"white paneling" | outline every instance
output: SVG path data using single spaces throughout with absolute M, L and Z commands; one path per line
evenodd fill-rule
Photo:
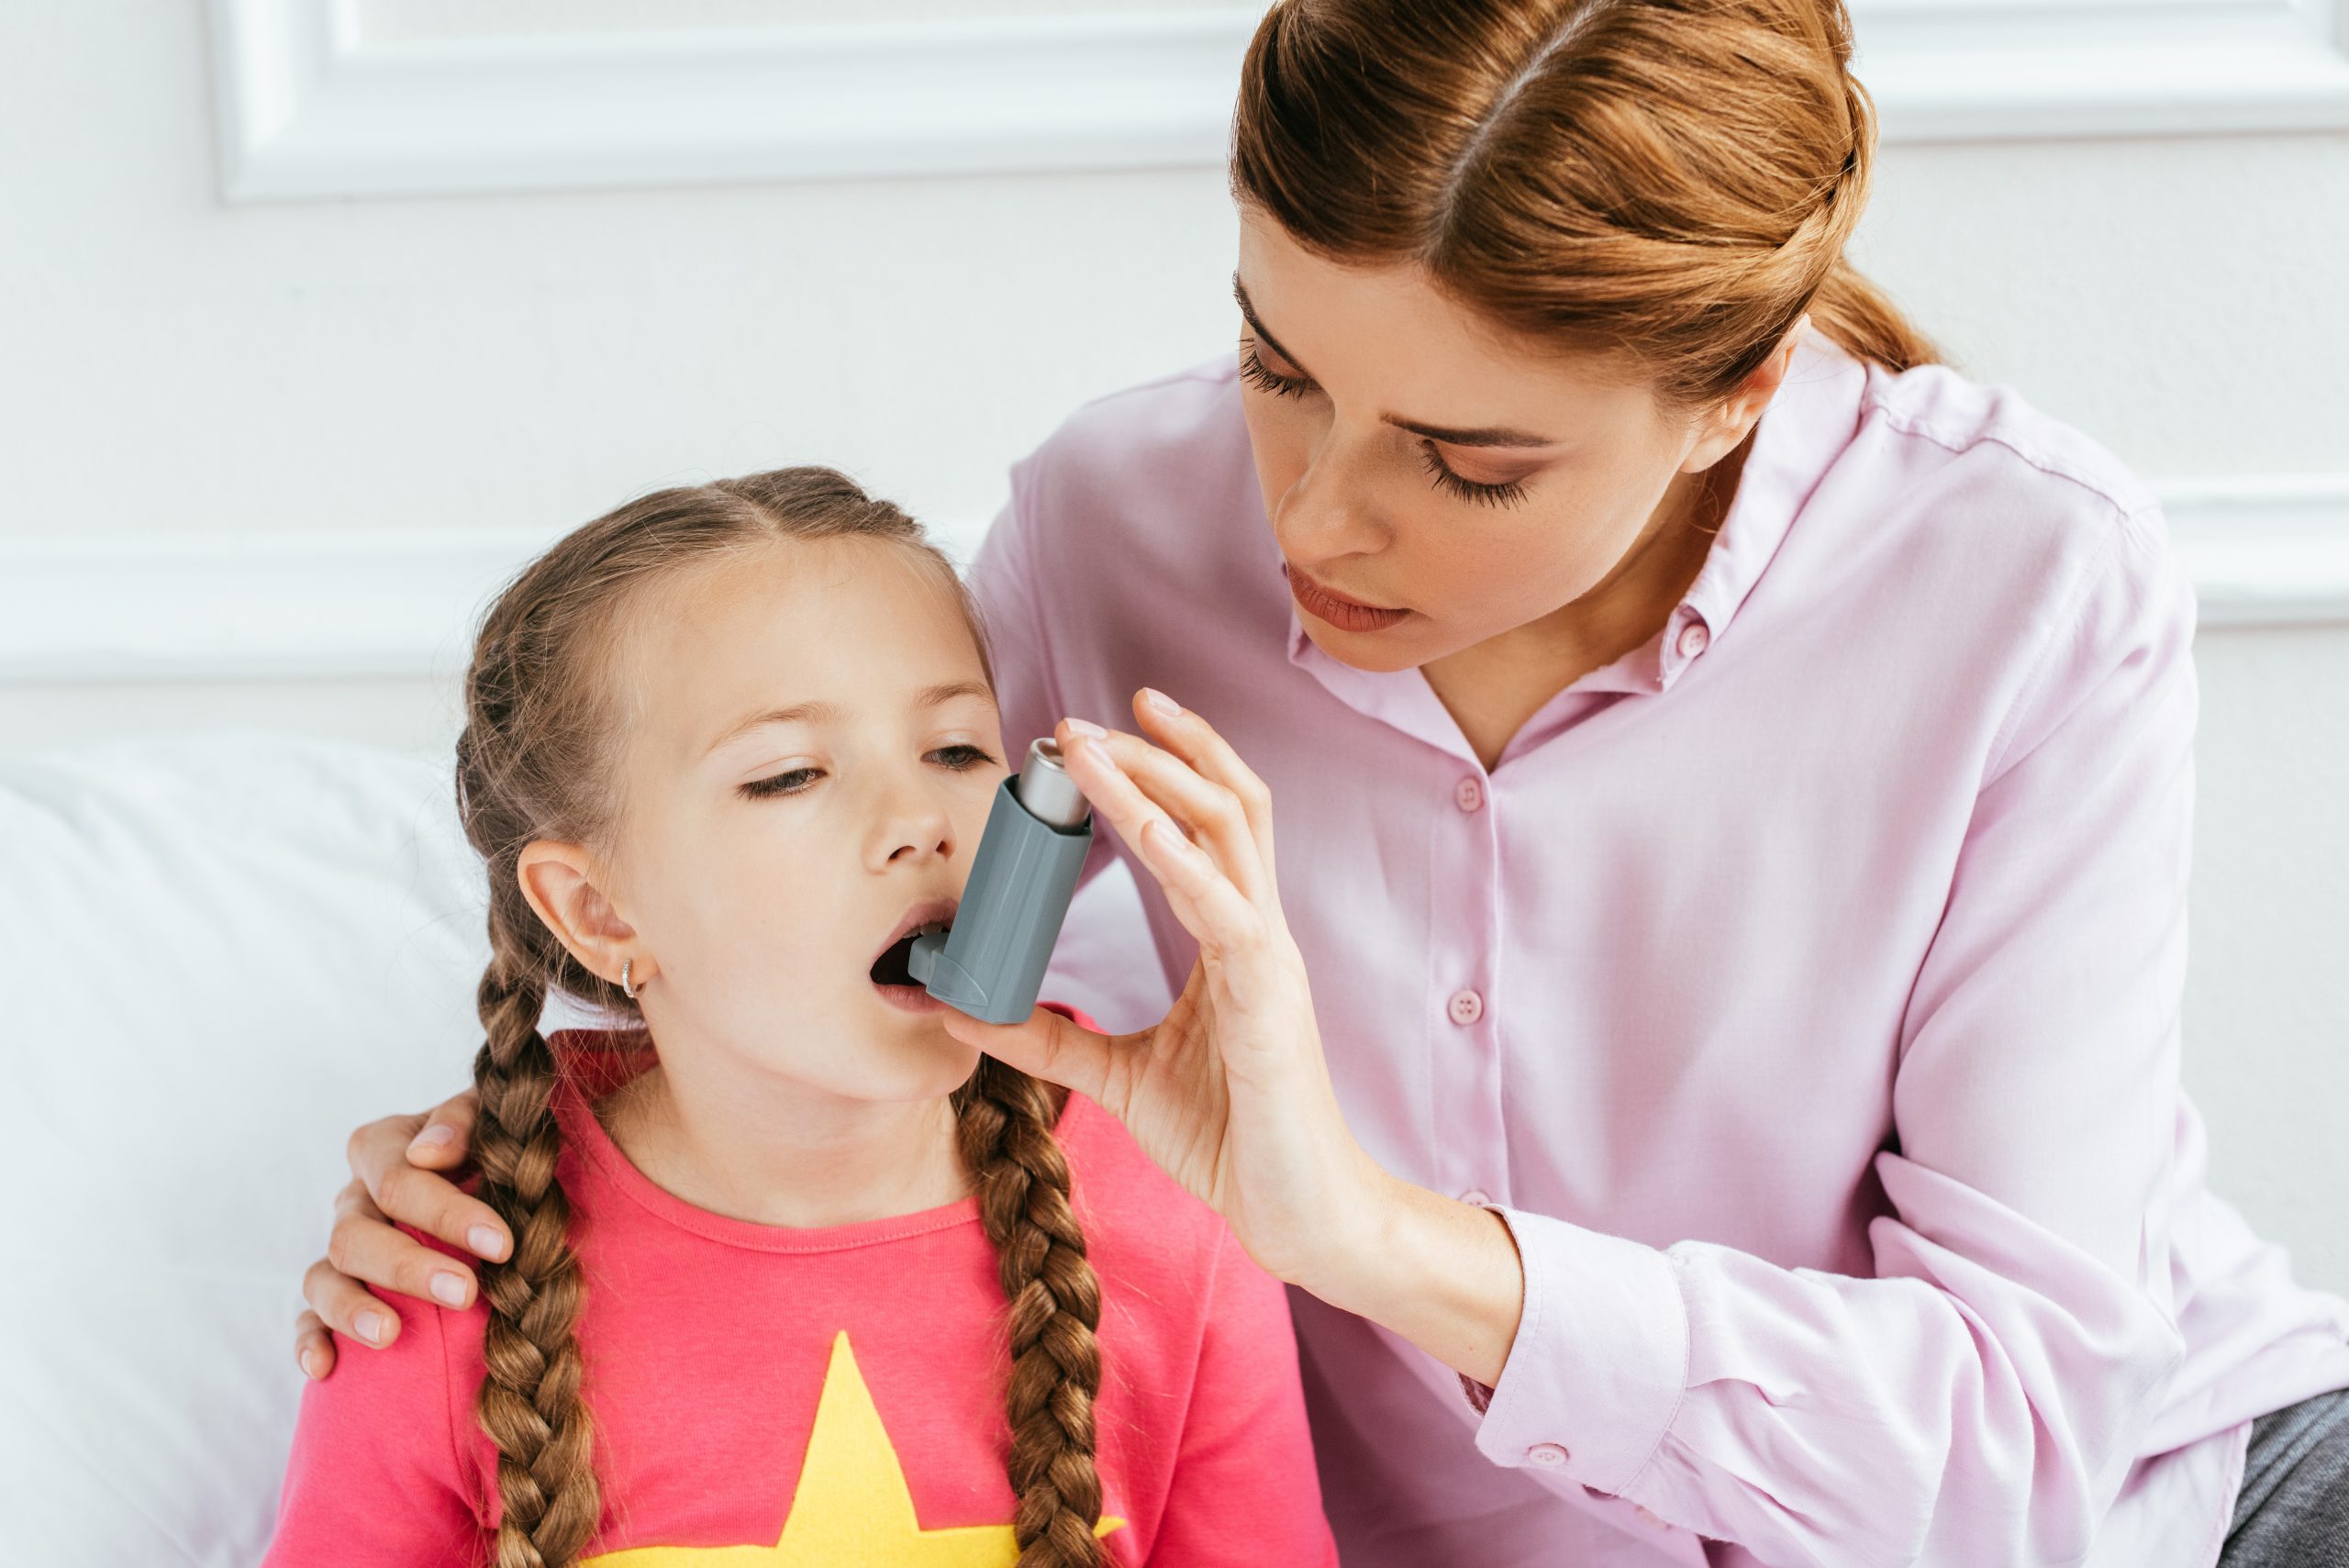
M 235 200 L 1217 163 L 1223 157 L 1238 63 L 1259 11 L 1252 7 L 1011 17 L 915 24 L 656 28 L 372 39 L 353 0 L 212 0 L 222 190 Z M 1927 141 L 2349 127 L 2349 0 L 1859 0 L 1863 74 L 1878 98 L 1887 138 Z
M 213 0 L 223 192 L 233 200 L 870 176 L 1210 164 L 1221 160 L 1241 54 L 1253 19 L 1246 11 L 1019 17 L 928 24 L 614 32 L 369 44 L 348 6 L 334 0 Z
M 401 534 L 121 535 L 87 542 L 50 538 L 0 539 L 0 685 L 435 677 L 462 667 L 472 621 L 499 584 L 547 541 L 537 536 L 468 532 Z M 2164 485 L 2176 545 L 2200 593 L 2206 626 L 2274 626 L 2349 622 L 2349 475 L 2297 479 L 2243 479 Z M 974 521 L 938 529 L 948 551 L 967 562 L 985 527 Z

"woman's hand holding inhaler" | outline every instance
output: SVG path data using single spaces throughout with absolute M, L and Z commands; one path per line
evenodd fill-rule
M 1327 1068 L 1304 964 L 1286 926 L 1275 881 L 1271 803 L 1267 788 L 1204 719 L 1147 688 L 1133 702 L 1139 737 L 1067 718 L 1055 730 L 1066 772 L 1157 881 L 1200 952 L 1181 995 L 1160 1024 L 1129 1035 L 1108 1037 L 1041 1009 L 1021 1024 L 996 1027 L 949 1012 L 948 1031 L 1006 1062 L 1087 1095 L 1116 1115 L 1168 1173 L 1222 1215 L 1254 1260 L 1275 1277 L 1388 1326 L 1471 1377 L 1497 1382 L 1521 1307 L 1522 1272 L 1500 1218 L 1397 1180 L 1372 1160 L 1345 1125 Z

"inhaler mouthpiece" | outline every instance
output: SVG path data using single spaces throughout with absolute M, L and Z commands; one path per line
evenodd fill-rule
M 1065 773 L 1057 745 L 1048 738 L 1032 742 L 1018 779 L 1007 778 L 998 789 L 951 931 L 926 931 L 917 938 L 907 959 L 908 971 L 929 994 L 973 1017 L 998 1024 L 1024 1021 L 1034 1008 L 1046 968 L 1092 841 L 1091 811 L 1084 796 Z

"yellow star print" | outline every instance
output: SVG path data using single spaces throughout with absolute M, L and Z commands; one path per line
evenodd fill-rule
M 627 1549 L 584 1560 L 581 1568 L 1014 1568 L 1019 1554 L 1010 1524 L 924 1530 L 918 1520 L 902 1467 L 843 1331 L 836 1337 L 792 1507 L 779 1540 L 774 1546 L 737 1545 L 711 1548 L 663 1546 Z M 1095 1528 L 1104 1537 L 1124 1525 L 1123 1519 L 1105 1518 Z

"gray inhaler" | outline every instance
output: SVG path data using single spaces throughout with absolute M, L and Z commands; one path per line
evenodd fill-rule
M 1093 839 L 1090 806 L 1063 770 L 1057 744 L 1047 738 L 1034 741 L 1017 779 L 1007 777 L 998 789 L 952 929 L 925 931 L 914 940 L 906 968 L 930 995 L 978 1019 L 1001 1024 L 1024 1021 L 1035 1006 L 1044 974 Z

